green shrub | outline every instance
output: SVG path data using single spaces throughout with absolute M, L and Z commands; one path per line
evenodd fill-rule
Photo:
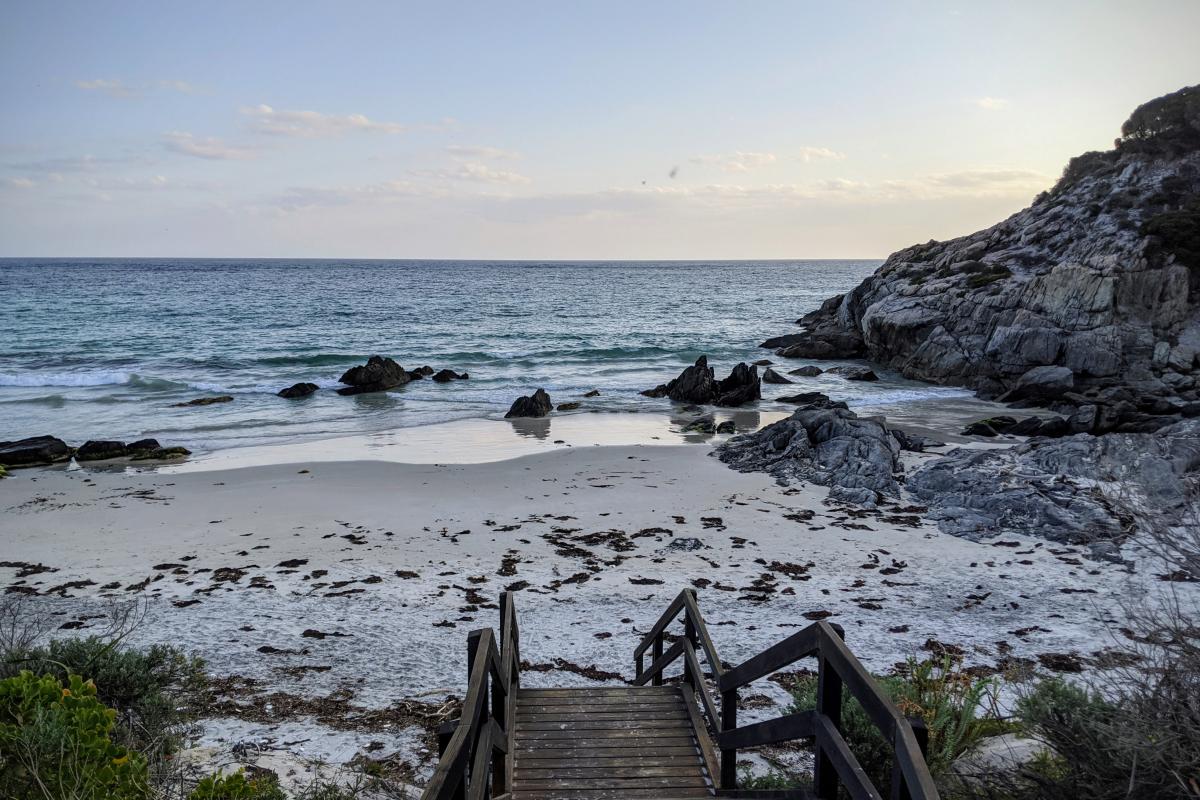
M 1005 731 L 1007 725 L 1000 720 L 992 702 L 982 718 L 978 715 L 985 701 L 994 701 L 994 681 L 978 679 L 962 671 L 959 664 L 948 656 L 938 660 L 917 661 L 910 658 L 901 674 L 875 677 L 877 684 L 905 716 L 923 718 L 929 734 L 927 762 L 934 777 L 943 773 L 954 759 L 971 748 L 982 737 Z M 889 785 L 893 758 L 891 748 L 859 703 L 848 691 L 843 691 L 841 728 L 843 737 L 876 787 L 882 790 Z M 794 701 L 790 709 L 792 713 L 816 708 L 817 679 L 813 676 L 802 679 L 793 692 Z
M 241 769 L 236 772 L 226 775 L 218 773 L 208 776 L 201 780 L 189 795 L 187 800 L 286 800 L 286 796 L 278 784 L 278 780 L 273 774 L 267 773 L 248 778 Z
M 205 685 L 202 661 L 168 645 L 153 645 L 143 650 L 121 647 L 115 642 L 94 637 L 55 640 L 24 652 L 7 655 L 5 669 L 23 668 L 65 680 L 69 674 L 80 675 L 95 684 L 98 700 L 116 712 L 116 726 L 112 735 L 119 743 L 137 749 L 153 759 L 173 752 L 179 745 L 184 726 L 191 720 L 188 704 Z
M 14 800 L 139 800 L 148 796 L 147 767 L 141 755 L 111 741 L 116 713 L 99 702 L 94 684 L 72 674 L 65 683 L 50 676 L 38 677 L 26 670 L 17 675 L 0 681 L 0 796 Z

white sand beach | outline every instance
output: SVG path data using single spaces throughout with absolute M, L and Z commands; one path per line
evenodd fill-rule
M 296 754 L 338 760 L 375 740 L 421 771 L 431 765 L 425 732 L 402 723 L 332 732 L 302 707 L 285 709 L 278 697 L 336 700 L 360 709 L 387 709 L 407 698 L 435 705 L 463 691 L 467 631 L 495 624 L 497 595 L 506 588 L 516 592 L 528 685 L 586 685 L 632 679 L 632 651 L 643 633 L 681 588 L 695 587 L 723 659 L 735 663 L 820 617 L 842 625 L 853 651 L 875 671 L 943 646 L 962 649 L 967 664 L 992 669 L 1067 663 L 1086 669 L 1112 644 L 1114 610 L 1122 600 L 1169 585 L 1129 566 L 1087 560 L 1082 549 L 1014 537 L 977 543 L 942 534 L 903 501 L 871 512 L 829 503 L 823 486 L 780 487 L 768 475 L 735 473 L 710 455 L 710 444 L 684 443 L 667 418 L 633 415 L 589 416 L 552 420 L 553 438 L 514 437 L 508 423 L 484 421 L 358 444 L 337 461 L 331 442 L 260 452 L 230 450 L 160 470 L 120 466 L 24 470 L 0 484 L 0 536 L 4 553 L 0 584 L 60 616 L 73 635 L 103 624 L 104 604 L 144 597 L 147 616 L 133 640 L 170 642 L 202 654 L 214 675 L 248 679 L 233 703 L 256 708 L 240 720 L 225 706 L 208 728 L 208 744 L 265 736 L 296 743 Z M 483 463 L 398 463 L 433 460 L 426 446 L 441 438 L 443 458 L 488 453 Z M 763 696 L 786 703 L 781 686 L 764 681 Z M 571 440 L 636 441 L 649 443 L 568 446 Z M 909 469 L 928 455 L 906 454 Z M 502 432 L 518 452 L 504 452 Z

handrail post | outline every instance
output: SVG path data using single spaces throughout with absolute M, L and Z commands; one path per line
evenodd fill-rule
M 893 765 L 891 779 L 891 800 L 912 800 L 910 788 L 904 777 L 893 739 Z M 907 719 L 916 739 L 923 760 L 927 759 L 928 751 L 929 733 L 928 728 L 923 718 L 918 716 L 911 716 Z
M 652 647 L 652 656 L 651 661 L 652 665 L 658 661 L 663 655 L 664 650 L 663 643 L 663 634 L 661 631 L 655 636 Z M 659 670 L 652 678 L 652 686 L 661 686 L 663 682 L 662 670 Z
M 736 687 L 724 691 L 721 695 L 721 713 L 720 728 L 721 732 L 733 731 L 737 726 L 737 715 L 738 695 Z M 737 789 L 737 748 L 723 749 L 721 751 L 720 767 L 721 771 L 720 782 L 720 789 Z
M 479 717 L 466 744 L 467 755 L 465 764 L 466 778 L 463 782 L 464 793 L 469 784 L 473 783 L 476 779 L 487 780 L 486 776 L 475 776 L 473 768 L 474 760 L 480 737 L 489 717 L 489 685 L 490 671 L 485 669 L 481 691 L 484 699 L 482 703 Z M 479 629 L 469 633 L 467 639 L 467 648 L 468 652 L 467 665 L 468 683 L 474 671 L 476 661 L 481 657 L 486 658 L 486 653 L 480 653 L 480 641 L 484 631 Z
M 684 635 L 687 642 L 687 646 L 694 652 L 697 645 L 697 638 L 696 627 L 692 619 L 691 612 L 685 607 L 684 617 L 685 629 Z M 683 675 L 683 680 L 695 689 L 703 689 L 703 679 L 702 675 L 692 675 L 685 660 L 685 667 Z
M 835 730 L 841 733 L 842 679 L 830 663 L 825 653 L 818 651 L 818 679 L 816 703 L 816 713 L 827 717 Z M 820 736 L 816 742 L 816 755 L 814 771 L 814 787 L 816 796 L 822 800 L 837 800 L 839 778 L 835 767 L 825 751 Z

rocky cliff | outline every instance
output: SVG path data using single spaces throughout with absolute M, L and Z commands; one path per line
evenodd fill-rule
M 834 297 L 800 320 L 805 332 L 775 341 L 780 356 L 814 358 L 863 357 L 887 365 L 912 378 L 973 388 L 983 396 L 1079 408 L 1093 406 L 1085 415 L 1092 430 L 1150 430 L 1184 416 L 1200 415 L 1200 238 L 1200 87 L 1191 87 L 1145 104 L 1127 121 L 1113 151 L 1085 153 L 1071 161 L 1058 184 L 1025 209 L 989 229 L 949 241 L 917 245 L 892 254 L 876 273 L 848 294 Z

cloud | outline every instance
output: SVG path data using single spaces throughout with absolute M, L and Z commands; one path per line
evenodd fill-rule
M 214 137 L 198 138 L 187 132 L 175 131 L 163 135 L 163 146 L 170 151 L 199 158 L 210 160 L 247 160 L 255 157 L 256 153 L 251 149 L 227 144 Z
M 320 207 L 343 206 L 365 201 L 373 203 L 419 197 L 423 198 L 447 196 L 446 192 L 421 184 L 396 180 L 356 186 L 322 187 L 290 187 L 281 195 L 270 200 L 268 205 L 279 211 L 288 212 Z
M 243 108 L 241 112 L 252 120 L 252 128 L 260 133 L 301 138 L 320 138 L 336 136 L 351 132 L 376 132 L 393 134 L 408 131 L 408 126 L 399 123 L 381 122 L 374 121 L 361 114 L 353 114 L 342 116 L 326 114 L 314 111 L 299 111 L 277 110 L 266 104 Z
M 842 153 L 825 147 L 803 146 L 798 151 L 796 158 L 806 163 L 819 160 L 844 160 L 846 156 Z
M 75 157 L 59 157 L 13 164 L 9 167 L 18 171 L 35 174 L 57 174 L 61 177 L 61 173 L 88 173 L 104 167 L 142 163 L 149 163 L 150 159 L 142 157 L 104 157 L 100 158 L 90 155 Z
M 170 188 L 178 188 L 164 175 L 155 175 L 147 178 L 117 177 L 91 178 L 85 178 L 83 182 L 87 186 L 104 192 L 117 191 L 152 191 Z
M 521 156 L 517 152 L 489 146 L 475 146 L 449 145 L 444 149 L 453 156 L 460 158 L 478 158 L 494 160 L 518 160 Z
M 464 162 L 452 168 L 432 170 L 412 170 L 413 175 L 443 180 L 466 181 L 485 183 L 508 184 L 530 184 L 530 178 L 519 173 L 511 171 L 495 169 L 487 165 L 476 162 Z
M 691 158 L 692 163 L 704 165 L 716 165 L 726 172 L 741 173 L 775 162 L 777 158 L 773 153 L 736 151 L 728 154 L 704 155 Z
M 28 178 L 20 177 L 9 177 L 4 180 L 5 186 L 18 189 L 29 189 L 33 188 L 37 185 L 36 182 Z
M 79 80 L 75 82 L 75 86 L 80 89 L 88 91 L 99 91 L 114 97 L 132 97 L 137 91 L 118 80 L 106 79 L 93 79 L 91 80 Z
M 974 104 L 981 109 L 990 110 L 1001 110 L 1007 107 L 1009 100 L 986 96 L 974 100 Z
M 159 80 L 156 84 L 157 88 L 165 90 L 174 91 L 185 94 L 199 94 L 204 93 L 202 89 L 185 81 L 177 80 Z

